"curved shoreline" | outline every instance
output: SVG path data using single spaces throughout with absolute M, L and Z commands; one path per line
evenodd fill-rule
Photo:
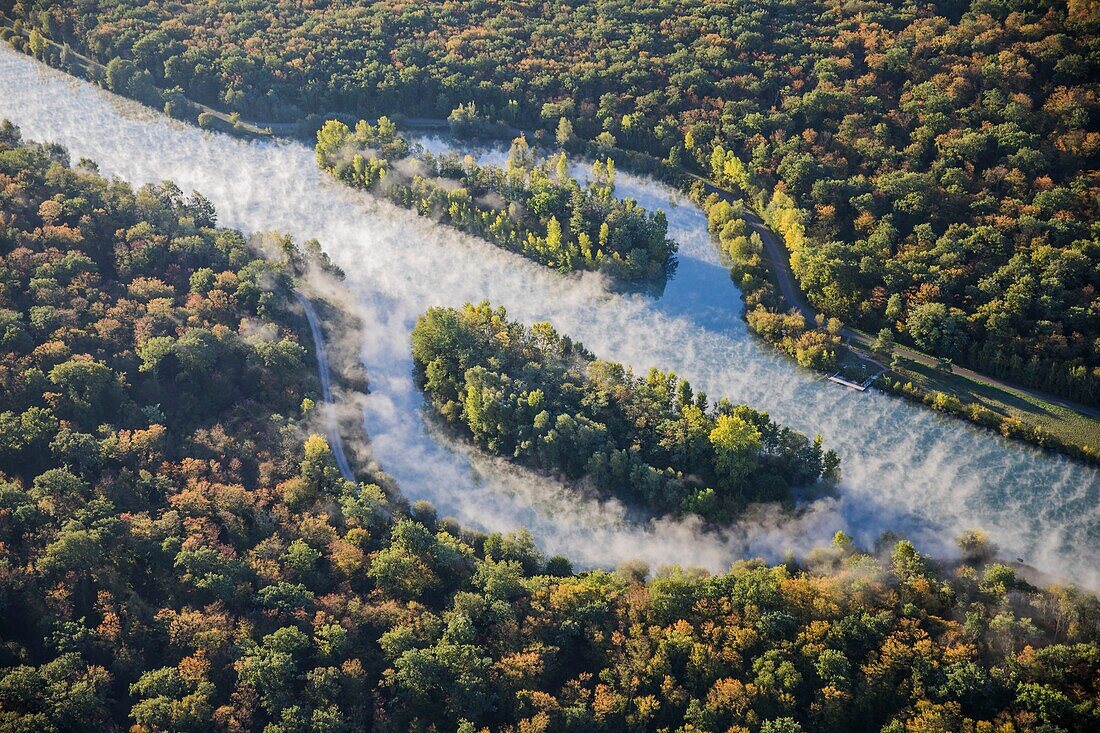
M 77 91 L 27 56 L 13 52 L 5 67 L 34 74 L 6 84 L 13 113 L 41 138 L 72 145 L 73 153 L 103 161 L 105 169 L 138 183 L 176 176 L 184 188 L 206 186 L 212 201 L 227 212 L 228 224 L 250 232 L 278 228 L 300 239 L 316 235 L 332 245 L 336 263 L 351 267 L 348 286 L 379 294 L 365 305 L 372 346 L 362 356 L 380 386 L 367 420 L 380 463 L 417 497 L 436 501 L 443 511 L 487 530 L 507 531 L 523 522 L 546 538 L 552 552 L 577 552 L 589 567 L 605 567 L 609 557 L 644 556 L 658 563 L 689 551 L 688 563 L 724 568 L 729 554 L 761 554 L 778 559 L 781 548 L 810 549 L 811 543 L 827 542 L 835 529 L 851 527 L 866 544 L 887 523 L 929 548 L 948 546 L 951 534 L 971 526 L 986 527 L 999 544 L 1047 569 L 1059 566 L 1065 542 L 1084 528 L 1079 516 L 1093 514 L 1086 503 L 1067 514 L 1052 493 L 1069 505 L 1085 502 L 1097 475 L 1031 451 L 1022 453 L 923 411 L 881 403 L 884 413 L 874 414 L 839 390 L 782 365 L 779 356 L 739 360 L 761 350 L 747 341 L 725 267 L 721 266 L 696 208 L 670 204 L 688 239 L 685 276 L 667 300 L 591 299 L 598 287 L 582 287 L 465 237 L 454 243 L 426 225 L 416 247 L 409 247 L 410 223 L 400 216 L 392 223 L 348 212 L 359 197 L 302 180 L 301 172 L 312 167 L 312 150 L 297 144 L 256 145 L 138 114 L 137 107 L 96 106 L 109 94 L 90 85 Z M 545 485 L 528 486 L 527 476 L 489 474 L 422 432 L 417 399 L 406 395 L 408 371 L 400 304 L 414 304 L 417 312 L 443 298 L 468 300 L 485 294 L 517 307 L 530 320 L 549 319 L 617 359 L 647 366 L 656 355 L 684 367 L 685 375 L 716 394 L 735 387 L 766 398 L 765 405 L 810 430 L 846 434 L 847 449 L 868 459 L 839 502 L 828 504 L 793 525 L 776 525 L 766 516 L 724 538 L 703 542 L 687 527 L 656 526 L 644 532 L 620 524 L 617 509 L 567 505 Z M 638 181 L 637 193 L 650 202 L 671 201 L 672 190 Z M 966 449 L 953 455 L 935 441 L 949 435 L 965 441 Z M 30 84 L 40 75 L 60 97 L 51 100 Z M 1029 521 L 1006 523 L 1019 509 L 1018 497 L 1026 498 Z M 89 123 L 112 136 L 85 136 Z M 432 282 L 409 274 L 422 266 Z M 471 251 L 487 261 L 469 260 Z M 1046 525 L 1058 531 L 1035 533 Z M 950 484 L 950 504 L 942 502 Z

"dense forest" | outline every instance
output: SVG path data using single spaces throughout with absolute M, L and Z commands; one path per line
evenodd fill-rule
M 293 120 L 320 111 L 474 117 L 540 130 L 564 139 L 647 153 L 745 190 L 787 242 L 794 271 L 815 305 L 835 317 L 875 332 L 889 327 L 900 340 L 990 373 L 1094 405 L 1100 397 L 1100 336 L 1097 160 L 1100 155 L 1100 9 L 1088 0 L 939 0 L 932 2 L 631 0 L 529 2 L 514 0 L 422 4 L 388 1 L 172 3 L 6 0 L 0 6 L 18 20 L 107 64 L 105 82 L 111 89 L 180 111 L 185 97 L 264 120 Z M 58 56 L 37 37 L 22 42 L 30 53 Z
M 434 156 L 399 135 L 393 122 L 383 115 L 375 125 L 360 120 L 353 131 L 340 121 L 330 120 L 317 132 L 316 158 L 321 167 L 351 186 L 376 191 L 393 202 L 565 272 L 581 269 L 602 271 L 614 279 L 663 283 L 673 267 L 674 242 L 667 237 L 667 222 L 661 210 L 649 215 L 636 201 L 615 198 L 615 163 L 610 159 L 593 162 L 593 179 L 582 186 L 571 174 L 565 151 L 541 162 L 522 135 L 513 141 L 505 167 L 477 164 L 472 158 L 455 155 Z
M 626 564 L 615 572 L 573 572 L 565 558 L 543 558 L 526 532 L 486 535 L 463 529 L 421 501 L 409 507 L 386 477 L 366 474 L 358 485 L 341 477 L 326 439 L 311 433 L 318 384 L 291 289 L 303 268 L 325 265 L 314 244 L 300 249 L 286 238 L 251 239 L 216 226 L 217 213 L 205 199 L 167 183 L 138 189 L 99 177 L 91 160 L 71 166 L 63 148 L 22 142 L 17 128 L 0 125 L 0 381 L 0 730 L 25 733 L 212 731 L 281 733 L 379 731 L 831 731 L 1084 731 L 1099 724 L 1100 603 L 1071 587 L 1036 587 L 1001 562 L 979 532 L 960 537 L 961 562 L 936 565 L 897 537 L 866 553 L 840 533 L 832 546 L 777 566 L 742 560 L 724 574 Z M 651 389 L 686 388 L 659 373 Z M 560 350 L 568 342 L 538 328 Z
M 419 319 L 411 335 L 417 378 L 437 412 L 449 423 L 460 425 L 481 448 L 586 483 L 635 505 L 641 504 L 659 513 L 695 513 L 715 523 L 727 523 L 750 502 L 789 500 L 791 489 L 839 479 L 839 460 L 834 452 L 822 450 L 820 435 L 814 440 L 772 421 L 767 414 L 723 399 L 714 404 L 673 373 L 653 369 L 642 379 L 620 364 L 598 360 L 578 344 L 543 322 L 529 327 L 508 320 L 505 310 L 485 303 L 457 308 L 433 308 Z

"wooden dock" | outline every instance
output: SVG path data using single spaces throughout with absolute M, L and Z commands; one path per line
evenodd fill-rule
M 840 371 L 828 377 L 830 381 L 861 392 L 865 391 L 881 374 L 882 372 L 877 373 L 869 377 L 861 383 L 854 382 L 842 376 Z

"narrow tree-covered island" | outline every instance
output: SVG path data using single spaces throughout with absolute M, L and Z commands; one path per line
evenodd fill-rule
M 342 121 L 328 121 L 317 134 L 316 154 L 320 166 L 351 186 L 375 191 L 396 203 L 561 271 L 598 270 L 617 280 L 663 282 L 672 269 L 676 244 L 667 237 L 667 222 L 663 212 L 648 213 L 633 200 L 615 198 L 615 167 L 610 158 L 592 165 L 593 180 L 582 184 L 573 177 L 564 151 L 540 163 L 524 137 L 514 140 L 505 167 L 477 164 L 470 156 L 432 155 L 401 137 L 390 120 L 382 116 L 375 126 L 361 120 L 352 131 Z
M 822 448 L 820 436 L 814 440 L 772 421 L 766 413 L 722 399 L 715 405 L 672 372 L 654 370 L 639 378 L 621 364 L 599 360 L 545 322 L 528 327 L 508 320 L 505 310 L 484 303 L 457 308 L 433 308 L 420 318 L 411 334 L 417 377 L 433 407 L 446 421 L 462 426 L 482 449 L 578 480 L 586 480 L 602 491 L 661 513 L 691 512 L 716 522 L 727 521 L 750 502 L 789 499 L 791 488 L 831 482 L 840 476 L 838 455 Z

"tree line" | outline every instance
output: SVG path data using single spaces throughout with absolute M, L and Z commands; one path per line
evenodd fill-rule
M 715 193 L 706 194 L 704 187 L 698 184 L 692 187 L 693 198 L 707 216 L 709 230 L 722 253 L 729 261 L 731 278 L 741 291 L 745 305 L 745 319 L 752 331 L 779 350 L 794 358 L 799 365 L 827 373 L 836 368 L 843 347 L 840 335 L 842 326 L 838 319 L 825 317 L 820 312 L 812 325 L 775 291 L 769 266 L 763 260 L 763 241 L 749 226 L 743 201 L 724 198 Z M 1093 463 L 1100 461 L 1100 449 L 1053 433 L 1045 428 L 987 408 L 978 401 L 963 401 L 953 394 L 916 385 L 897 373 L 894 332 L 891 328 L 882 328 L 870 346 L 877 356 L 889 360 L 893 374 L 885 373 L 876 382 L 879 388 L 998 432 L 1006 437 L 1021 440 Z M 951 361 L 941 359 L 940 363 L 949 365 Z
M 819 322 L 808 325 L 804 316 L 783 302 L 772 283 L 769 268 L 762 259 L 764 246 L 759 234 L 750 231 L 743 202 L 726 200 L 714 194 L 705 197 L 697 186 L 695 199 L 707 216 L 708 230 L 731 265 L 730 276 L 742 293 L 745 304 L 745 318 L 750 328 L 767 341 L 796 360 L 800 366 L 826 372 L 836 368 L 838 353 L 842 347 L 840 337 L 841 323 L 836 319 L 827 319 L 818 313 Z
M 529 327 L 508 320 L 505 310 L 484 303 L 456 308 L 432 308 L 419 319 L 411 334 L 417 378 L 435 411 L 447 422 L 461 427 L 481 448 L 591 485 L 633 504 L 641 504 L 658 513 L 695 513 L 714 523 L 727 523 L 750 502 L 789 500 L 791 489 L 839 479 L 839 460 L 835 452 L 823 450 L 820 435 L 814 440 L 772 421 L 766 413 L 722 399 L 715 404 L 674 373 L 653 369 L 641 378 L 619 363 L 597 360 L 580 345 L 542 322 Z

